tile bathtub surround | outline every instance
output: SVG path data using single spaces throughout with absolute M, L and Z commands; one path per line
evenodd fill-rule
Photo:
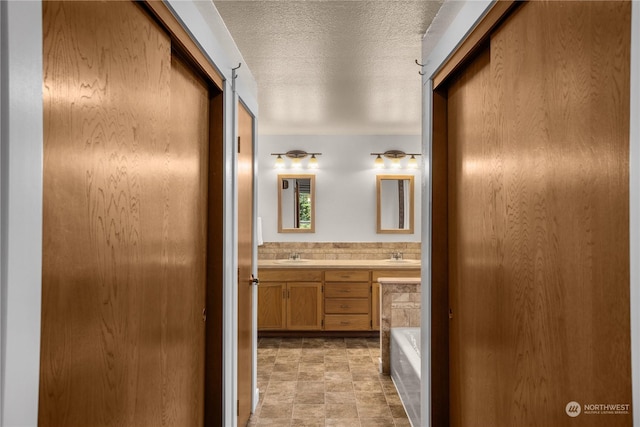
M 358 260 L 365 259 L 370 260 L 389 259 L 392 252 L 402 252 L 405 259 L 421 259 L 421 244 L 416 242 L 369 242 L 365 243 L 353 242 L 335 242 L 331 243 L 317 242 L 266 242 L 258 248 L 258 259 L 266 260 L 283 259 L 288 258 L 289 254 L 293 252 L 300 253 L 303 259 L 324 260 L 347 260 L 354 259 Z
M 390 350 L 390 329 L 393 327 L 420 327 L 421 297 L 421 282 L 419 278 L 380 278 L 379 281 L 381 286 L 380 297 L 381 310 L 380 337 L 380 343 L 381 353 L 380 357 L 382 372 L 386 374 L 390 373 L 390 362 L 389 358 Z
M 411 426 L 390 376 L 377 373 L 379 353 L 379 340 L 375 338 L 260 338 L 258 345 L 258 383 L 260 398 L 256 413 L 252 415 L 249 426 L 332 426 L 336 427 Z

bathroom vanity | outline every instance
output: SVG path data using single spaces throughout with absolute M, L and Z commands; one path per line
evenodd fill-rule
M 401 260 L 263 260 L 259 261 L 258 312 L 258 331 L 378 331 L 380 326 L 380 286 L 377 280 L 382 277 L 420 277 L 420 262 L 416 260 Z

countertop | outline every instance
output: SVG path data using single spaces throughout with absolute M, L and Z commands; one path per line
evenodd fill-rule
M 420 260 L 410 260 L 408 259 L 398 260 L 313 260 L 307 259 L 295 260 L 282 259 L 280 260 L 259 260 L 258 264 L 258 268 L 280 269 L 289 268 L 306 268 L 329 269 L 341 269 L 345 268 L 362 269 L 418 269 L 421 267 Z

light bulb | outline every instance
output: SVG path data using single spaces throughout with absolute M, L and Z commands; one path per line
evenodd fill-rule
M 299 158 L 298 157 L 294 157 L 292 160 L 292 168 L 295 169 L 300 169 L 301 167 L 301 163 Z
M 417 169 L 418 167 L 418 163 L 416 157 L 415 159 L 415 155 L 411 155 L 407 165 L 408 169 Z
M 313 153 L 310 159 L 309 158 L 308 167 L 310 169 L 317 169 L 318 167 L 318 161 L 314 154 Z
M 374 162 L 374 167 L 377 169 L 383 169 L 384 167 L 384 160 L 378 153 L 377 157 Z
M 401 167 L 400 160 L 400 159 L 396 157 L 392 159 L 391 166 L 394 169 L 398 169 Z
M 280 156 L 282 155 L 278 155 L 276 160 L 275 163 L 275 168 L 278 169 L 283 169 L 285 165 L 284 159 Z

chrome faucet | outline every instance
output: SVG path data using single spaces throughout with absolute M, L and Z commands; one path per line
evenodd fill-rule
M 300 260 L 300 254 L 296 252 L 291 252 L 289 256 L 290 261 L 291 260 L 296 260 L 294 261 Z
M 396 260 L 402 260 L 403 258 L 403 253 L 398 251 L 399 252 L 395 252 L 391 253 L 391 259 Z

